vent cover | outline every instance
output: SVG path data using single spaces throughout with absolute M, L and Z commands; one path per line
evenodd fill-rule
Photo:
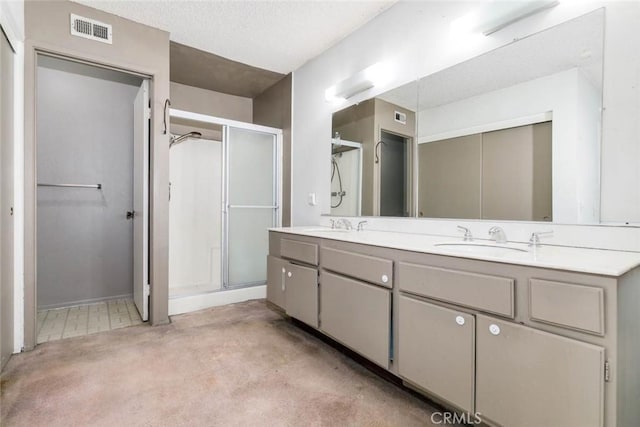
M 98 21 L 72 14 L 70 16 L 70 27 L 72 35 L 98 41 L 105 43 L 112 44 L 112 26 Z
M 395 111 L 394 114 L 394 120 L 397 122 L 402 124 L 406 124 L 407 120 L 407 118 L 406 114 L 398 111 Z

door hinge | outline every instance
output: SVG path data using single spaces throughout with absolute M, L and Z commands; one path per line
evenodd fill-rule
M 610 380 L 610 363 L 609 361 L 605 361 L 604 368 L 604 378 L 605 382 L 609 382 Z
M 144 285 L 144 293 L 148 296 L 150 296 L 151 289 L 150 287 L 150 283 L 149 285 L 148 283 Z

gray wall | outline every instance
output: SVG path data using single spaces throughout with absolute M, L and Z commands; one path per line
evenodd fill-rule
M 170 83 L 171 106 L 173 108 L 234 120 L 251 123 L 253 115 L 253 107 L 251 98 L 242 97 L 209 90 L 173 82 Z
M 13 163 L 14 129 L 13 122 L 14 96 L 13 92 L 14 76 L 13 70 L 15 57 L 6 37 L 0 32 L 0 92 L 0 234 L 0 371 L 4 366 L 13 352 L 14 346 L 14 307 L 14 270 L 13 266 L 14 258 L 14 219 L 12 211 L 14 204 L 14 172 Z
M 142 73 L 152 78 L 150 98 L 152 103 L 150 163 L 150 246 L 149 252 L 151 293 L 150 298 L 150 320 L 153 325 L 168 323 L 168 248 L 169 137 L 163 133 L 163 103 L 169 96 L 169 33 L 137 23 L 69 1 L 27 1 L 25 5 L 25 54 L 24 83 L 25 199 L 24 211 L 25 227 L 24 233 L 25 349 L 35 347 L 36 258 L 35 220 L 36 216 L 35 173 L 35 83 L 36 76 L 35 50 L 51 51 L 71 57 Z M 69 29 L 69 16 L 70 12 L 113 25 L 113 44 L 107 44 L 71 36 Z
M 57 183 L 102 184 L 102 190 L 38 187 L 38 222 L 37 226 L 38 258 L 38 308 L 46 308 L 64 306 L 83 302 L 131 295 L 133 290 L 133 222 L 126 219 L 126 212 L 133 209 L 133 103 L 142 79 L 111 71 L 41 56 L 38 61 L 37 134 L 38 183 Z
M 291 134 L 292 112 L 292 73 L 288 75 L 253 99 L 253 123 L 283 129 L 282 190 L 282 226 L 289 226 L 291 222 Z

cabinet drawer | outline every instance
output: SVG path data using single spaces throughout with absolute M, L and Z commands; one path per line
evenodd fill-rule
M 320 329 L 332 337 L 381 366 L 388 369 L 390 345 L 390 326 L 391 292 L 385 289 L 322 271 L 320 279 L 320 296 L 321 314 Z
M 393 279 L 393 262 L 390 260 L 329 248 L 322 248 L 321 252 L 323 268 L 352 277 L 360 279 L 386 287 L 391 288 Z
M 281 246 L 280 251 L 282 257 L 312 265 L 318 265 L 318 245 L 316 244 L 297 241 L 283 238 L 281 241 Z
M 513 318 L 514 314 L 514 280 L 509 278 L 481 274 L 406 263 L 399 263 L 399 272 L 400 290 L 431 298 L 449 302 Z
M 559 282 L 537 279 L 531 279 L 529 288 L 530 296 L 530 316 L 531 320 L 562 326 L 604 336 L 604 292 L 603 288 Z

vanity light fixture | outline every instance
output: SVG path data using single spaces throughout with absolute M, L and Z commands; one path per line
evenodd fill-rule
M 497 31 L 522 19 L 538 12 L 555 6 L 559 4 L 559 0 L 538 0 L 534 1 L 491 1 L 486 3 L 478 9 L 452 22 L 451 27 L 456 30 L 471 33 L 479 32 L 487 36 Z
M 375 86 L 380 85 L 386 81 L 388 74 L 384 63 L 378 62 L 329 88 L 325 92 L 325 98 L 327 101 L 334 102 L 344 101 Z

